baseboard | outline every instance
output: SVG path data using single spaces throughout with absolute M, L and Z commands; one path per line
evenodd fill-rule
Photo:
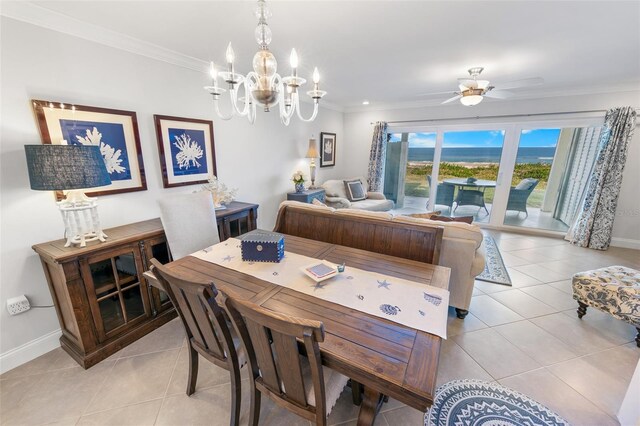
M 610 245 L 614 247 L 626 248 L 637 249 L 635 250 L 640 250 L 640 240 L 630 239 L 617 237 L 613 237 L 611 242 Z
M 38 357 L 60 346 L 59 339 L 61 335 L 61 329 L 56 330 L 8 351 L 4 353 L 0 354 L 0 375 Z

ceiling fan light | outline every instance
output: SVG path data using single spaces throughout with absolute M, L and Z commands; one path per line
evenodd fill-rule
M 483 98 L 482 96 L 478 95 L 470 95 L 466 96 L 463 96 L 460 100 L 461 103 L 466 106 L 474 106 L 482 102 Z

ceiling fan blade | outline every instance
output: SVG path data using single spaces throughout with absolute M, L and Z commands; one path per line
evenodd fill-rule
M 535 86 L 540 85 L 544 83 L 544 79 L 539 77 L 534 77 L 536 78 L 531 78 L 516 80 L 509 82 L 502 83 L 498 85 L 500 89 L 511 89 L 525 87 Z
M 444 104 L 452 102 L 462 97 L 462 95 L 457 95 L 444 101 L 440 104 Z
M 419 93 L 412 96 L 413 97 L 420 97 L 437 96 L 446 94 L 450 94 L 453 92 L 450 90 L 448 91 L 439 92 L 435 92 Z
M 506 99 L 515 95 L 511 92 L 510 92 L 503 90 L 492 90 L 485 93 L 484 96 L 489 98 L 502 99 Z

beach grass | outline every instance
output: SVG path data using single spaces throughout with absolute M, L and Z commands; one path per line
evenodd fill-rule
M 528 206 L 536 208 L 541 207 L 546 189 L 548 177 L 551 169 L 551 164 L 535 163 L 517 163 L 515 167 L 511 186 L 517 185 L 522 179 L 531 178 L 539 179 L 539 183 L 527 201 Z M 439 181 L 450 178 L 464 178 L 473 177 L 486 180 L 497 180 L 499 165 L 492 163 L 450 163 L 444 162 L 440 164 Z M 406 169 L 405 188 L 405 196 L 429 197 L 429 188 L 427 183 L 426 176 L 432 174 L 432 162 L 409 162 Z M 492 203 L 494 195 L 494 188 L 487 188 L 485 194 L 485 202 Z

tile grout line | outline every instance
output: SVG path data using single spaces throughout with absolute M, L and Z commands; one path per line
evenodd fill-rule
M 85 415 L 88 409 L 91 405 L 100 391 L 104 387 L 106 382 L 110 375 L 110 374 L 115 367 L 118 362 L 119 359 L 116 359 L 113 363 L 111 367 L 105 372 L 105 376 L 100 385 L 90 400 L 87 404 L 82 411 L 82 412 L 78 421 L 79 422 L 81 418 Z
M 172 372 L 167 383 L 161 403 L 157 413 L 156 414 L 153 424 L 155 425 L 158 420 L 159 415 L 164 405 L 167 396 L 168 390 L 172 382 L 174 375 L 176 371 L 178 362 L 180 358 L 180 354 L 184 346 L 184 342 L 187 338 L 186 336 L 180 346 L 176 359 L 173 367 Z M 187 344 L 191 344 L 188 341 Z
M 616 417 L 613 416 L 607 412 L 594 401 L 582 393 L 577 389 L 569 383 L 568 383 L 560 377 L 555 374 L 552 370 L 542 367 L 554 377 L 556 378 L 576 392 L 576 393 L 584 398 L 588 401 L 605 415 L 611 418 L 615 421 L 619 423 Z

